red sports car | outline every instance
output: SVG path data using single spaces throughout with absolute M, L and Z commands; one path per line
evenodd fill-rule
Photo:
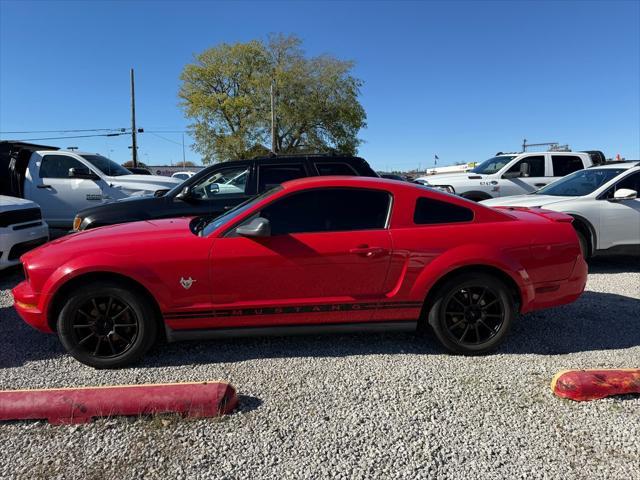
M 573 302 L 584 289 L 588 272 L 569 215 L 541 210 L 516 208 L 494 209 L 408 182 L 360 177 L 314 177 L 287 182 L 211 221 L 199 217 L 147 221 L 105 227 L 58 239 L 23 256 L 26 279 L 13 290 L 16 309 L 25 321 L 43 332 L 56 332 L 67 351 L 82 363 L 100 368 L 119 367 L 139 359 L 157 341 L 299 331 L 370 329 L 403 329 L 430 326 L 440 342 L 450 351 L 466 354 L 484 353 L 499 346 L 517 314 Z

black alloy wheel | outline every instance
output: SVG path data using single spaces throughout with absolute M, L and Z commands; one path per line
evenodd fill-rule
M 61 342 L 67 351 L 77 360 L 87 365 L 97 368 L 118 368 L 133 363 L 141 358 L 156 341 L 158 320 L 155 311 L 146 295 L 137 289 L 111 281 L 91 283 L 76 290 L 65 299 L 57 321 L 57 332 Z
M 505 308 L 499 295 L 486 286 L 469 286 L 450 293 L 445 300 L 444 314 L 447 332 L 451 339 L 462 345 L 479 345 L 485 343 L 495 336 L 503 324 L 505 315 Z
M 501 344 L 506 336 L 516 315 L 516 307 L 513 295 L 509 288 L 501 279 L 489 274 L 477 272 L 469 272 L 454 277 L 445 282 L 439 289 L 429 311 L 427 320 L 439 341 L 450 351 L 467 355 L 482 354 L 493 350 Z
M 79 348 L 97 358 L 109 358 L 123 354 L 134 345 L 139 329 L 139 321 L 133 309 L 123 299 L 112 296 L 91 298 L 76 309 L 76 313 L 73 323 L 74 340 Z

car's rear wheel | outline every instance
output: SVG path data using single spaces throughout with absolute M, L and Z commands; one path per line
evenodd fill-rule
M 587 260 L 589 259 L 589 244 L 585 235 L 581 231 L 577 230 L 576 231 L 579 242 L 581 252 L 586 261 Z
M 455 353 L 470 355 L 482 354 L 494 350 L 502 343 L 508 332 L 516 314 L 515 302 L 508 286 L 498 278 L 482 273 L 470 273 L 457 276 L 445 282 L 435 295 L 435 299 L 428 313 L 428 321 L 438 339 L 444 347 Z
M 118 368 L 135 362 L 141 358 L 155 342 L 157 334 L 157 324 L 154 311 L 147 300 L 136 292 L 111 282 L 98 282 L 82 287 L 69 296 L 60 312 L 57 323 L 57 331 L 62 344 L 73 357 L 82 363 L 97 368 Z

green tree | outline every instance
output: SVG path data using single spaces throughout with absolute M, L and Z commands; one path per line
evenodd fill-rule
M 366 115 L 357 98 L 363 82 L 352 75 L 353 62 L 340 60 L 327 55 L 307 59 L 302 49 L 300 39 L 292 36 L 272 35 L 265 41 L 251 41 L 247 43 L 224 44 L 211 48 L 196 56 L 194 63 L 186 65 L 182 73 L 179 96 L 186 116 L 194 122 L 190 127 L 195 139 L 195 149 L 202 154 L 204 163 L 249 158 L 268 151 L 271 144 L 271 89 L 273 83 L 276 103 L 276 151 L 280 153 L 335 151 L 354 155 L 361 141 L 357 136 L 360 129 L 366 126 Z

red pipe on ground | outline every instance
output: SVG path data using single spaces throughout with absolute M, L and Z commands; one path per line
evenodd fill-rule
M 238 400 L 235 388 L 226 382 L 198 382 L 192 383 L 157 384 L 29 390 L 10 390 L 0 391 L 0 420 L 46 419 L 52 424 L 65 424 L 86 423 L 95 417 L 151 415 L 161 413 L 177 413 L 187 417 L 201 418 L 218 416 L 231 413 L 237 405 Z
M 640 369 L 605 369 L 603 370 L 577 370 L 561 371 L 553 377 L 551 384 L 551 390 L 557 396 L 577 401 L 583 401 L 599 399 L 614 395 L 640 393 Z

